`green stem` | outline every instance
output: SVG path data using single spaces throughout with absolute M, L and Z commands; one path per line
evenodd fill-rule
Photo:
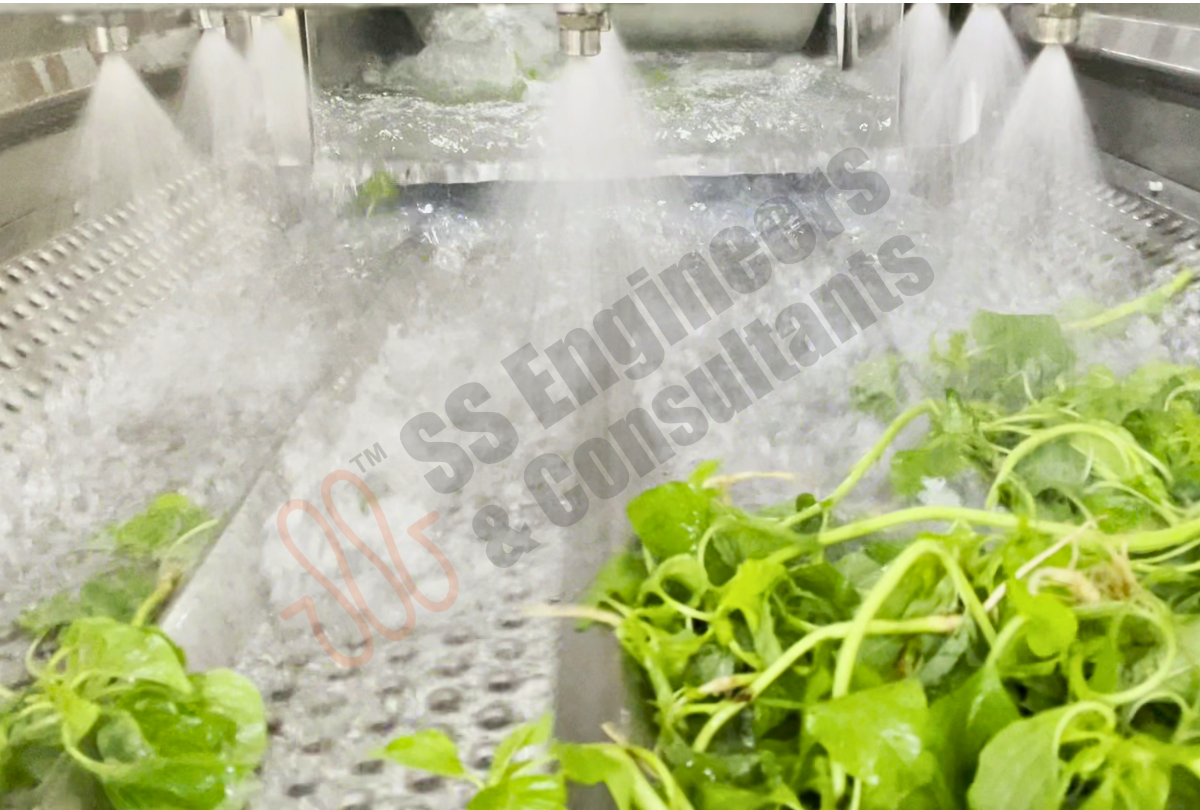
M 869 625 L 915 562 L 927 555 L 937 556 L 954 582 L 961 599 L 991 647 L 996 643 L 997 635 L 980 601 L 957 563 L 944 547 L 933 541 L 917 541 L 905 549 L 887 568 L 856 613 L 838 655 L 834 673 L 831 698 L 836 699 L 849 693 L 852 675 L 861 645 L 867 634 Z
M 1156 615 L 1141 614 L 1149 620 L 1162 635 L 1165 647 L 1160 665 L 1151 676 L 1141 683 L 1120 692 L 1108 693 L 1098 693 L 1093 691 L 1088 684 L 1083 670 L 1083 658 L 1077 655 L 1071 659 L 1069 669 L 1069 683 L 1081 700 L 1094 700 L 1110 706 L 1117 706 L 1137 701 L 1159 689 L 1170 675 L 1178 652 L 1178 642 L 1171 621 L 1171 617 L 1160 609 Z
M 155 589 L 139 607 L 131 621 L 131 625 L 137 627 L 145 625 L 152 615 L 174 591 L 180 577 L 179 573 L 175 571 L 168 571 L 161 575 Z
M 1062 325 L 1065 331 L 1086 331 L 1102 327 L 1127 317 L 1150 310 L 1164 303 L 1189 284 L 1194 278 L 1194 271 L 1190 269 L 1183 269 L 1168 283 L 1135 299 L 1088 318 Z
M 801 658 L 824 641 L 843 638 L 851 629 L 853 622 L 842 622 L 822 627 L 803 637 L 792 645 L 764 671 L 755 677 L 746 690 L 752 700 L 764 693 L 767 688 Z M 867 633 L 885 635 L 934 633 L 943 634 L 953 632 L 962 624 L 959 616 L 932 616 L 905 620 L 872 620 L 867 625 Z M 726 704 L 712 716 L 699 733 L 693 745 L 694 751 L 703 752 L 726 722 L 746 707 L 746 702 L 738 700 Z
M 897 511 L 847 524 L 822 534 L 817 538 L 822 545 L 831 545 L 913 523 L 927 521 L 958 522 L 972 525 L 1014 530 L 1024 527 L 1041 534 L 1058 537 L 1080 530 L 1077 525 L 1041 520 L 1028 520 L 1006 513 L 958 507 L 936 506 L 922 506 Z M 1200 516 L 1189 521 L 1165 529 L 1118 534 L 1105 534 L 1095 530 L 1082 535 L 1080 540 L 1105 549 L 1125 549 L 1130 553 L 1149 553 L 1163 550 L 1200 536 Z
M 1176 397 L 1183 394 L 1200 391 L 1200 382 L 1193 382 L 1181 385 L 1173 390 L 1165 399 L 1163 407 L 1164 411 L 1168 410 L 1171 404 Z
M 782 525 L 787 528 L 802 522 L 824 510 L 831 509 L 848 495 L 886 451 L 902 430 L 919 417 L 936 411 L 937 405 L 931 400 L 927 400 L 910 408 L 898 416 L 888 427 L 868 453 L 855 464 L 850 473 L 828 498 L 812 505 L 783 521 Z
M 1085 434 L 1094 436 L 1108 442 L 1124 456 L 1127 449 L 1121 436 L 1111 429 L 1107 429 L 1091 423 L 1068 423 L 1041 431 L 1023 441 L 1014 448 L 1005 459 L 998 471 L 985 502 L 985 508 L 992 508 L 998 503 L 1001 486 L 1019 463 L 1045 444 L 1070 434 Z
M 214 526 L 219 523 L 219 519 L 211 519 L 192 528 L 176 539 L 164 552 L 162 556 L 166 556 L 176 548 L 182 545 L 193 536 Z
M 960 507 L 934 505 L 907 508 L 843 525 L 822 534 L 818 538 L 820 543 L 827 546 L 909 524 L 926 521 L 955 522 L 1012 530 L 1024 525 L 1037 532 L 1053 536 L 1059 536 L 1079 529 L 1076 525 L 1040 520 L 1025 520 L 1009 513 Z

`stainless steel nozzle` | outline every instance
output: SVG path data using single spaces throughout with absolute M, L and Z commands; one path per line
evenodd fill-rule
M 129 28 L 123 24 L 101 24 L 88 29 L 87 48 L 96 56 L 117 52 L 124 52 L 129 50 Z
M 197 9 L 195 13 L 196 22 L 200 29 L 205 30 L 219 29 L 225 27 L 225 17 L 224 12 L 212 9 Z
M 1064 45 L 1074 43 L 1079 36 L 1080 14 L 1079 5 L 1072 3 L 1062 3 L 1058 4 L 1040 4 L 1036 5 L 1032 38 L 1042 44 L 1053 44 Z
M 100 56 L 110 53 L 128 51 L 130 44 L 130 32 L 122 12 L 79 13 L 68 12 L 58 15 L 58 19 L 64 23 L 87 27 L 87 47 L 94 56 Z
M 573 56 L 593 56 L 599 54 L 601 44 L 600 33 L 611 29 L 611 22 L 607 8 L 603 4 L 563 3 L 555 5 L 559 26 L 559 43 L 561 52 Z

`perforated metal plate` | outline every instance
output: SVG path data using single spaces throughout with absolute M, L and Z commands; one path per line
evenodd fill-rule
M 0 266 L 0 432 L 11 425 L 23 411 L 43 396 L 48 386 L 114 337 L 120 330 L 221 253 L 238 246 L 213 237 L 217 228 L 220 193 L 210 177 L 199 171 L 96 220 L 81 223 L 41 247 Z

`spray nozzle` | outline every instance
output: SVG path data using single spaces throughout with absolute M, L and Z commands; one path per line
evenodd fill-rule
M 611 30 L 611 20 L 606 4 L 570 3 L 563 3 L 555 5 L 559 26 L 559 37 L 560 51 L 565 54 L 575 56 L 594 56 L 600 52 L 600 33 Z
M 1053 44 L 1064 45 L 1074 43 L 1079 36 L 1080 12 L 1078 4 L 1070 3 L 1061 3 L 1057 4 L 1040 4 L 1036 6 L 1032 38 L 1039 43 L 1049 45 Z

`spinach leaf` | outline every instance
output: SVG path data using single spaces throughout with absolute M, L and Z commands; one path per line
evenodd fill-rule
M 977 347 L 970 357 L 967 379 L 968 398 L 999 402 L 1008 407 L 1018 406 L 1051 393 L 1058 379 L 1073 369 L 1076 356 L 1063 334 L 1057 320 L 1052 315 L 1010 315 L 980 310 L 972 319 L 970 333 Z
M 627 507 L 627 514 L 638 537 L 656 558 L 664 559 L 685 553 L 693 548 L 708 527 L 711 519 L 712 491 L 701 490 L 681 482 L 670 482 L 647 491 L 632 500 Z
M 929 716 L 923 689 L 918 681 L 910 679 L 861 691 L 811 707 L 805 715 L 805 731 L 824 747 L 831 758 L 864 783 L 863 808 L 894 808 L 906 795 L 933 779 L 934 761 L 924 742 Z
M 444 732 L 434 729 L 426 729 L 413 734 L 395 738 L 384 748 L 376 753 L 406 767 L 426 771 L 437 775 L 451 777 L 462 777 L 466 772 L 459 758 L 456 745 Z

